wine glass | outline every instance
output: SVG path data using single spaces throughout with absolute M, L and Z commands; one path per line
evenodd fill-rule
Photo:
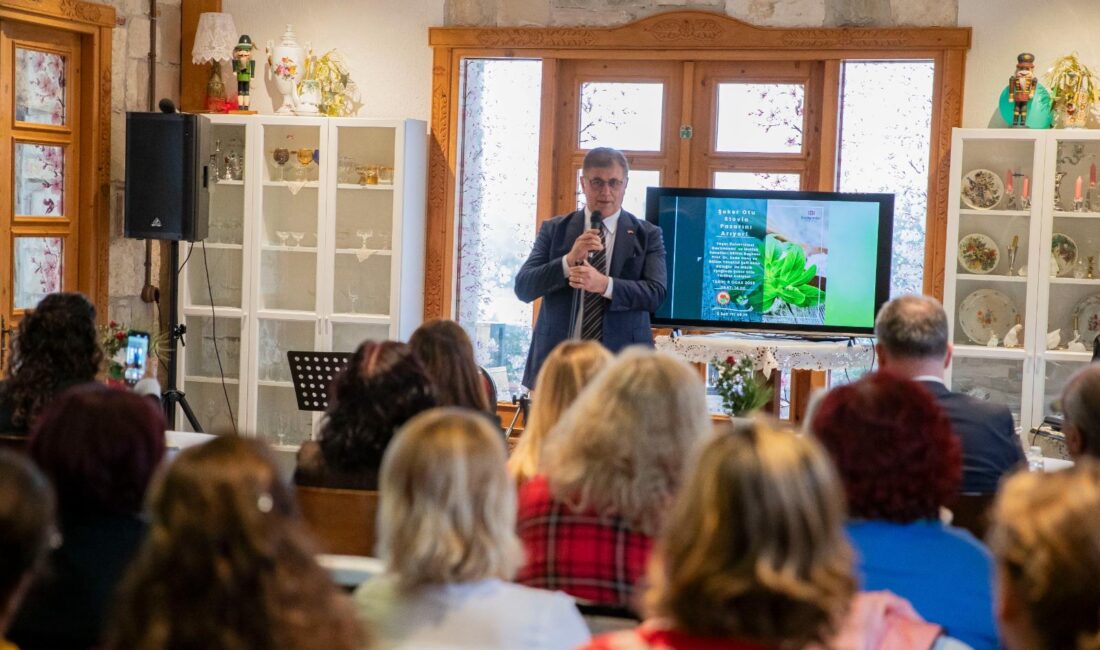
M 305 236 L 305 232 L 291 232 L 291 237 L 294 239 L 296 247 L 300 247 L 301 243 Z
M 280 241 L 280 244 L 284 247 L 288 246 L 287 245 L 288 238 L 290 234 L 288 231 L 275 231 L 276 235 Z
M 357 230 L 356 235 L 360 237 L 362 242 L 361 247 L 363 250 L 367 249 L 367 240 L 373 236 L 373 230 Z
M 285 181 L 285 166 L 289 161 L 290 157 L 290 153 L 288 149 L 280 147 L 273 150 L 273 159 L 280 171 L 280 181 Z
M 299 165 L 298 172 L 300 180 L 307 180 L 308 178 L 310 166 L 313 162 L 313 149 L 301 148 L 296 151 L 296 158 Z

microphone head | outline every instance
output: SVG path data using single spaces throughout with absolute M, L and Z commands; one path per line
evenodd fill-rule
M 176 108 L 174 102 L 168 98 L 162 98 L 159 102 L 158 106 L 162 113 L 176 113 Z
M 590 227 L 598 229 L 601 225 L 602 221 L 602 216 L 601 212 L 597 210 L 593 210 L 591 214 L 590 223 Z

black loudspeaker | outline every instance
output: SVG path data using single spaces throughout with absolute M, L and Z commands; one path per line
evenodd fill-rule
M 124 234 L 128 238 L 193 241 L 205 239 L 208 233 L 210 172 L 208 164 L 207 144 L 210 120 L 203 116 L 190 114 L 129 112 L 127 116 L 126 149 L 125 218 Z

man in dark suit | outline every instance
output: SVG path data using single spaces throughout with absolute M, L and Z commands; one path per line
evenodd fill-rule
M 1061 399 L 1064 419 L 1062 428 L 1068 452 L 1075 460 L 1087 456 L 1100 459 L 1100 364 L 1092 363 L 1075 372 L 1067 382 L 1062 392 Z
M 623 153 L 609 148 L 595 148 L 588 153 L 583 161 L 581 183 L 586 202 L 585 207 L 572 213 L 552 218 L 543 223 L 531 253 L 516 277 L 515 293 L 524 303 L 543 298 L 535 328 L 522 383 L 532 389 L 542 363 L 555 346 L 569 338 L 581 338 L 601 341 L 613 353 L 631 344 L 653 345 L 650 316 L 662 303 L 666 294 L 665 250 L 660 229 L 621 209 L 628 180 L 629 166 Z M 593 214 L 597 214 L 601 228 L 591 227 Z
M 945 369 L 950 365 L 953 350 L 949 340 L 947 316 L 939 302 L 927 296 L 906 295 L 886 303 L 879 312 L 875 322 L 876 348 L 882 369 L 918 381 L 934 396 L 947 415 L 962 443 L 963 457 L 963 479 L 960 492 L 986 494 L 996 492 L 1000 478 L 1024 461 L 1021 443 L 1015 431 L 1014 422 L 1007 407 L 948 390 L 944 382 Z

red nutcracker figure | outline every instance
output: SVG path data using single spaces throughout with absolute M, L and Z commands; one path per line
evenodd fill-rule
M 1035 58 L 1033 54 L 1027 53 L 1018 54 L 1015 74 L 1009 78 L 1008 88 L 1010 98 L 1014 103 L 1014 108 L 1012 126 L 1026 126 L 1026 121 L 1029 101 L 1035 96 L 1038 83 L 1033 71 Z

